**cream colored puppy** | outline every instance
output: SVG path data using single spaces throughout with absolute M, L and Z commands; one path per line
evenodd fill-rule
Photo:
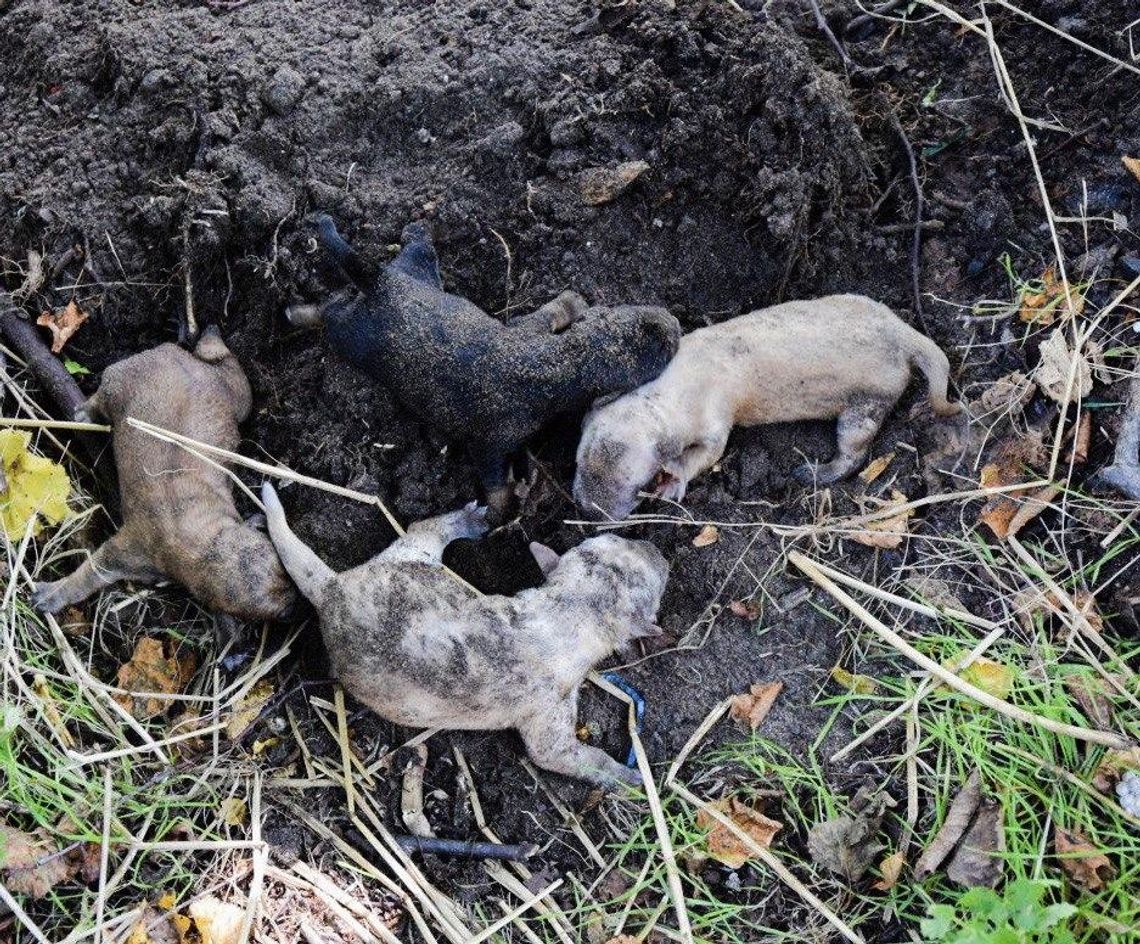
M 680 502 L 690 481 L 722 457 L 732 427 L 837 417 L 838 452 L 829 463 L 801 465 L 794 473 L 798 481 L 831 483 L 859 469 L 881 424 L 904 391 L 915 366 L 926 376 L 933 410 L 940 415 L 956 414 L 960 405 L 947 401 L 948 360 L 935 343 L 903 322 L 890 309 L 861 295 L 838 295 L 792 302 L 765 308 L 683 336 L 676 357 L 657 379 L 594 410 L 584 420 L 574 484 L 574 498 L 587 513 L 622 520 L 637 506 L 640 490 L 653 485 L 658 496 Z

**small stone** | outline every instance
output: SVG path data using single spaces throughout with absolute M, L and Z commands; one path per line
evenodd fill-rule
M 417 130 L 416 135 L 417 140 L 422 144 L 426 146 L 430 145 L 435 141 L 435 137 L 424 127 L 422 127 Z
M 263 92 L 263 99 L 268 107 L 278 115 L 285 115 L 294 108 L 303 96 L 306 84 L 305 78 L 298 72 L 287 64 L 277 70 Z

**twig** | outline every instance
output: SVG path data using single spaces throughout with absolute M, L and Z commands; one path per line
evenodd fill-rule
M 21 310 L 8 292 L 0 290 L 0 330 L 26 363 L 34 377 L 62 413 L 69 418 L 86 402 L 86 397 L 58 358 L 52 354 L 32 324 L 19 316 Z
M 813 581 L 824 589 L 884 641 L 951 688 L 1012 719 L 1039 727 L 1057 734 L 1126 751 L 1133 745 L 1129 738 L 1114 732 L 1084 728 L 1060 722 L 1032 713 L 998 698 L 971 684 L 917 650 L 874 616 L 823 573 L 812 560 L 795 550 L 789 552 L 788 560 Z
M 495 859 L 511 861 L 522 861 L 533 855 L 537 848 L 534 844 L 508 844 L 493 842 L 463 840 L 396 834 L 394 838 L 398 845 L 407 853 L 435 854 L 460 858 L 483 859 Z
M 257 917 L 257 913 L 264 887 L 265 873 L 268 862 L 268 846 L 263 844 L 253 851 L 253 872 L 247 899 L 247 905 L 238 940 L 243 944 L 249 941 L 250 935 Z M 254 773 L 250 811 L 251 835 L 254 842 L 261 844 L 262 806 L 261 802 L 262 788 L 261 772 Z
M 818 28 L 838 54 L 843 64 L 845 73 L 849 74 L 856 71 L 861 71 L 851 58 L 842 44 L 831 29 L 819 5 L 818 0 L 808 0 Z
M 843 30 L 844 36 L 850 36 L 862 26 L 893 11 L 908 0 L 887 0 L 870 10 L 854 17 L 847 23 Z
M 423 810 L 423 795 L 424 777 L 429 755 L 427 744 L 420 744 L 412 749 L 413 758 L 405 770 L 402 778 L 400 804 L 401 810 L 401 817 L 405 825 L 415 837 L 426 838 L 434 838 L 434 832 Z

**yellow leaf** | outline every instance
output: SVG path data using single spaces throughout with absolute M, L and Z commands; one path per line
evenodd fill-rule
M 226 733 L 229 740 L 235 740 L 241 736 L 258 717 L 262 709 L 275 692 L 271 681 L 264 679 L 256 684 L 253 688 L 238 704 L 227 722 Z
M 959 673 L 959 677 L 996 698 L 1006 699 L 1012 690 L 1014 678 L 1012 671 L 1008 666 L 985 658 L 978 658 Z M 951 667 L 955 659 L 946 667 Z
M 891 452 L 873 459 L 859 474 L 859 477 L 864 483 L 869 484 L 875 481 L 888 467 L 895 457 L 895 452 Z
M 905 851 L 899 850 L 883 859 L 879 868 L 882 878 L 872 886 L 879 891 L 888 891 L 897 884 L 905 861 Z
M 900 545 L 908 530 L 908 521 L 915 513 L 914 508 L 903 508 L 909 501 L 908 497 L 894 488 L 890 500 L 881 503 L 881 510 L 900 509 L 897 514 L 868 522 L 858 531 L 849 536 L 855 541 L 868 546 L 884 549 L 896 548 Z
M 1043 273 L 1040 282 L 1040 291 L 1027 291 L 1022 292 L 1019 316 L 1023 322 L 1034 324 L 1048 325 L 1053 323 L 1059 315 L 1063 318 L 1068 316 L 1070 298 L 1072 302 L 1072 313 L 1077 316 L 1083 312 L 1085 299 L 1079 288 L 1070 284 L 1067 296 L 1064 281 L 1057 278 L 1055 266 L 1049 265 Z
M 719 531 L 714 525 L 705 525 L 692 541 L 694 547 L 701 548 L 712 545 L 719 540 Z
M 228 826 L 236 827 L 245 825 L 248 821 L 248 809 L 245 801 L 236 797 L 228 797 L 221 801 L 219 810 L 223 823 Z
M 189 905 L 188 909 L 198 931 L 202 944 L 237 944 L 239 938 L 245 910 L 233 904 L 225 902 L 211 895 L 193 902 Z
M 710 831 L 707 837 L 708 855 L 733 869 L 738 868 L 752 857 L 753 852 L 737 835 L 705 811 L 700 809 L 697 816 L 697 826 Z M 709 805 L 724 814 L 738 827 L 762 848 L 767 849 L 776 833 L 783 828 L 783 824 L 758 812 L 735 797 L 731 797 Z
M 270 737 L 263 740 L 255 740 L 252 747 L 252 753 L 254 757 L 261 757 L 267 751 L 277 746 L 280 742 L 280 738 L 276 737 Z
M 6 535 L 14 541 L 22 540 L 29 521 L 33 519 L 32 534 L 37 535 L 42 529 L 40 518 L 56 525 L 68 515 L 67 499 L 71 491 L 71 484 L 67 474 L 62 466 L 46 458 L 29 453 L 30 434 L 16 429 L 1 429 L 0 434 L 0 456 L 2 460 L 0 479 L 0 522 Z
M 877 690 L 877 683 L 871 678 L 866 676 L 853 674 L 839 666 L 834 666 L 830 673 L 832 679 L 845 688 L 857 694 L 866 695 L 874 694 Z

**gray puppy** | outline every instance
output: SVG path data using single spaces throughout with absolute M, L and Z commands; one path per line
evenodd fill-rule
M 234 502 L 231 483 L 223 470 L 125 423 L 131 416 L 231 452 L 240 442 L 238 424 L 248 416 L 252 401 L 250 387 L 241 366 L 214 329 L 206 329 L 192 354 L 169 342 L 116 363 L 105 369 L 98 390 L 77 414 L 78 419 L 105 418 L 111 422 L 124 525 L 67 578 L 35 586 L 32 604 L 42 612 L 57 612 L 122 579 L 150 583 L 166 577 L 179 582 L 208 609 L 248 620 L 272 620 L 286 616 L 296 602 L 295 592 L 267 536 L 242 519 Z
M 261 491 L 271 537 L 288 572 L 319 613 L 324 642 L 336 675 L 350 694 L 388 720 L 409 727 L 479 730 L 517 729 L 535 763 L 548 770 L 605 785 L 640 782 L 638 775 L 599 749 L 582 744 L 575 735 L 579 686 L 595 664 L 636 638 L 660 633 L 654 622 L 667 579 L 668 566 L 662 554 L 650 543 L 606 535 L 591 538 L 561 556 L 540 544 L 531 548 L 548 579 L 543 586 L 510 596 L 481 595 L 444 569 L 441 555 L 449 541 L 486 533 L 486 510 L 471 504 L 462 510 L 413 524 L 406 534 L 366 564 L 337 575 L 290 530 L 274 488 L 266 482 Z

